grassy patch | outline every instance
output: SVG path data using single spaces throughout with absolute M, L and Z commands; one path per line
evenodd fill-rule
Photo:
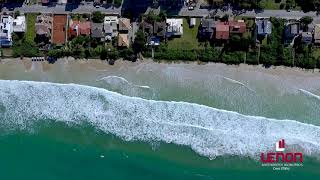
M 26 37 L 27 42 L 34 42 L 35 36 L 36 38 L 35 30 L 35 26 L 37 14 L 32 13 L 28 13 L 26 17 L 27 21 L 27 29 L 25 35 L 25 39 Z
M 319 58 L 320 56 L 320 48 L 315 48 L 313 50 L 312 49 L 313 55 L 315 58 Z
M 280 9 L 280 3 L 275 3 L 275 0 L 262 0 L 261 3 L 264 9 L 267 9 L 276 10 Z
M 262 45 L 267 45 L 268 43 L 267 38 L 264 38 L 262 41 Z
M 175 38 L 171 40 L 168 41 L 168 48 L 173 49 L 182 49 L 186 50 L 195 49 L 201 49 L 200 43 L 199 43 L 197 38 L 198 28 L 200 24 L 200 19 L 197 19 L 196 24 L 193 28 L 191 28 L 189 27 L 189 23 L 186 18 L 183 21 L 183 35 L 179 38 Z
M 277 0 L 261 0 L 261 2 L 260 2 L 263 8 L 265 9 L 274 10 L 278 10 L 280 9 L 280 5 L 281 3 L 285 5 L 284 6 L 283 8 L 285 7 L 286 1 L 287 0 L 283 0 L 279 3 L 274 2 Z M 296 6 L 292 8 L 294 9 L 292 10 L 300 10 L 302 9 L 298 6 Z

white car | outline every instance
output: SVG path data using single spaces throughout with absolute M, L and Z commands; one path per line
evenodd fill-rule
M 194 10 L 194 6 L 188 6 L 188 10 Z

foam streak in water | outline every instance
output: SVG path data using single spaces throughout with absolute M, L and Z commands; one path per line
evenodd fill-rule
M 104 81 L 111 84 L 116 82 L 128 85 L 134 87 L 149 89 L 151 88 L 148 86 L 141 86 L 135 85 L 129 82 L 129 81 L 122 77 L 116 76 L 106 76 L 108 77 L 104 77 L 98 80 L 99 81 Z
M 314 94 L 308 91 L 303 89 L 299 89 L 300 92 L 310 97 L 320 100 L 320 96 Z
M 232 83 L 237 84 L 244 87 L 253 92 L 255 92 L 255 91 L 243 83 L 240 82 L 233 79 L 222 76 L 222 78 Z
M 289 120 L 279 120 L 243 115 L 233 112 L 211 108 L 206 106 L 182 102 L 168 102 L 148 100 L 125 96 L 99 88 L 71 84 L 67 85 L 50 83 L 0 80 L 0 117 L 1 125 L 11 127 L 25 127 L 25 123 L 40 121 L 47 119 L 66 122 L 70 124 L 75 123 L 87 122 L 107 133 L 112 133 L 127 141 L 137 140 L 144 141 L 161 141 L 189 146 L 199 154 L 212 158 L 223 155 L 233 155 L 258 157 L 259 153 L 274 149 L 274 143 L 283 137 L 291 148 L 298 148 L 308 155 L 319 155 L 320 147 L 320 127 Z

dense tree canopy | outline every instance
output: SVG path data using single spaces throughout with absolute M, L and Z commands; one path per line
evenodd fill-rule
M 95 23 L 103 23 L 104 19 L 104 16 L 100 11 L 96 11 L 92 13 L 92 21 Z

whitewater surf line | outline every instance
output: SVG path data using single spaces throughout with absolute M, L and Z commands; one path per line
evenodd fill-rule
M 185 102 L 171 102 L 148 100 L 140 98 L 124 96 L 101 88 L 72 84 L 61 84 L 42 82 L 0 80 L 0 126 L 25 128 L 27 123 L 52 120 L 65 122 L 69 124 L 86 122 L 107 133 L 111 133 L 127 141 L 132 141 L 136 140 L 148 142 L 160 141 L 188 146 L 201 155 L 213 158 L 217 156 L 228 155 L 248 156 L 257 158 L 261 152 L 266 152 L 275 148 L 274 143 L 281 139 L 285 139 L 289 149 L 297 148 L 307 155 L 313 155 L 319 157 L 320 145 L 320 127 L 291 120 L 279 120 L 261 117 L 242 115 L 238 113 Z

